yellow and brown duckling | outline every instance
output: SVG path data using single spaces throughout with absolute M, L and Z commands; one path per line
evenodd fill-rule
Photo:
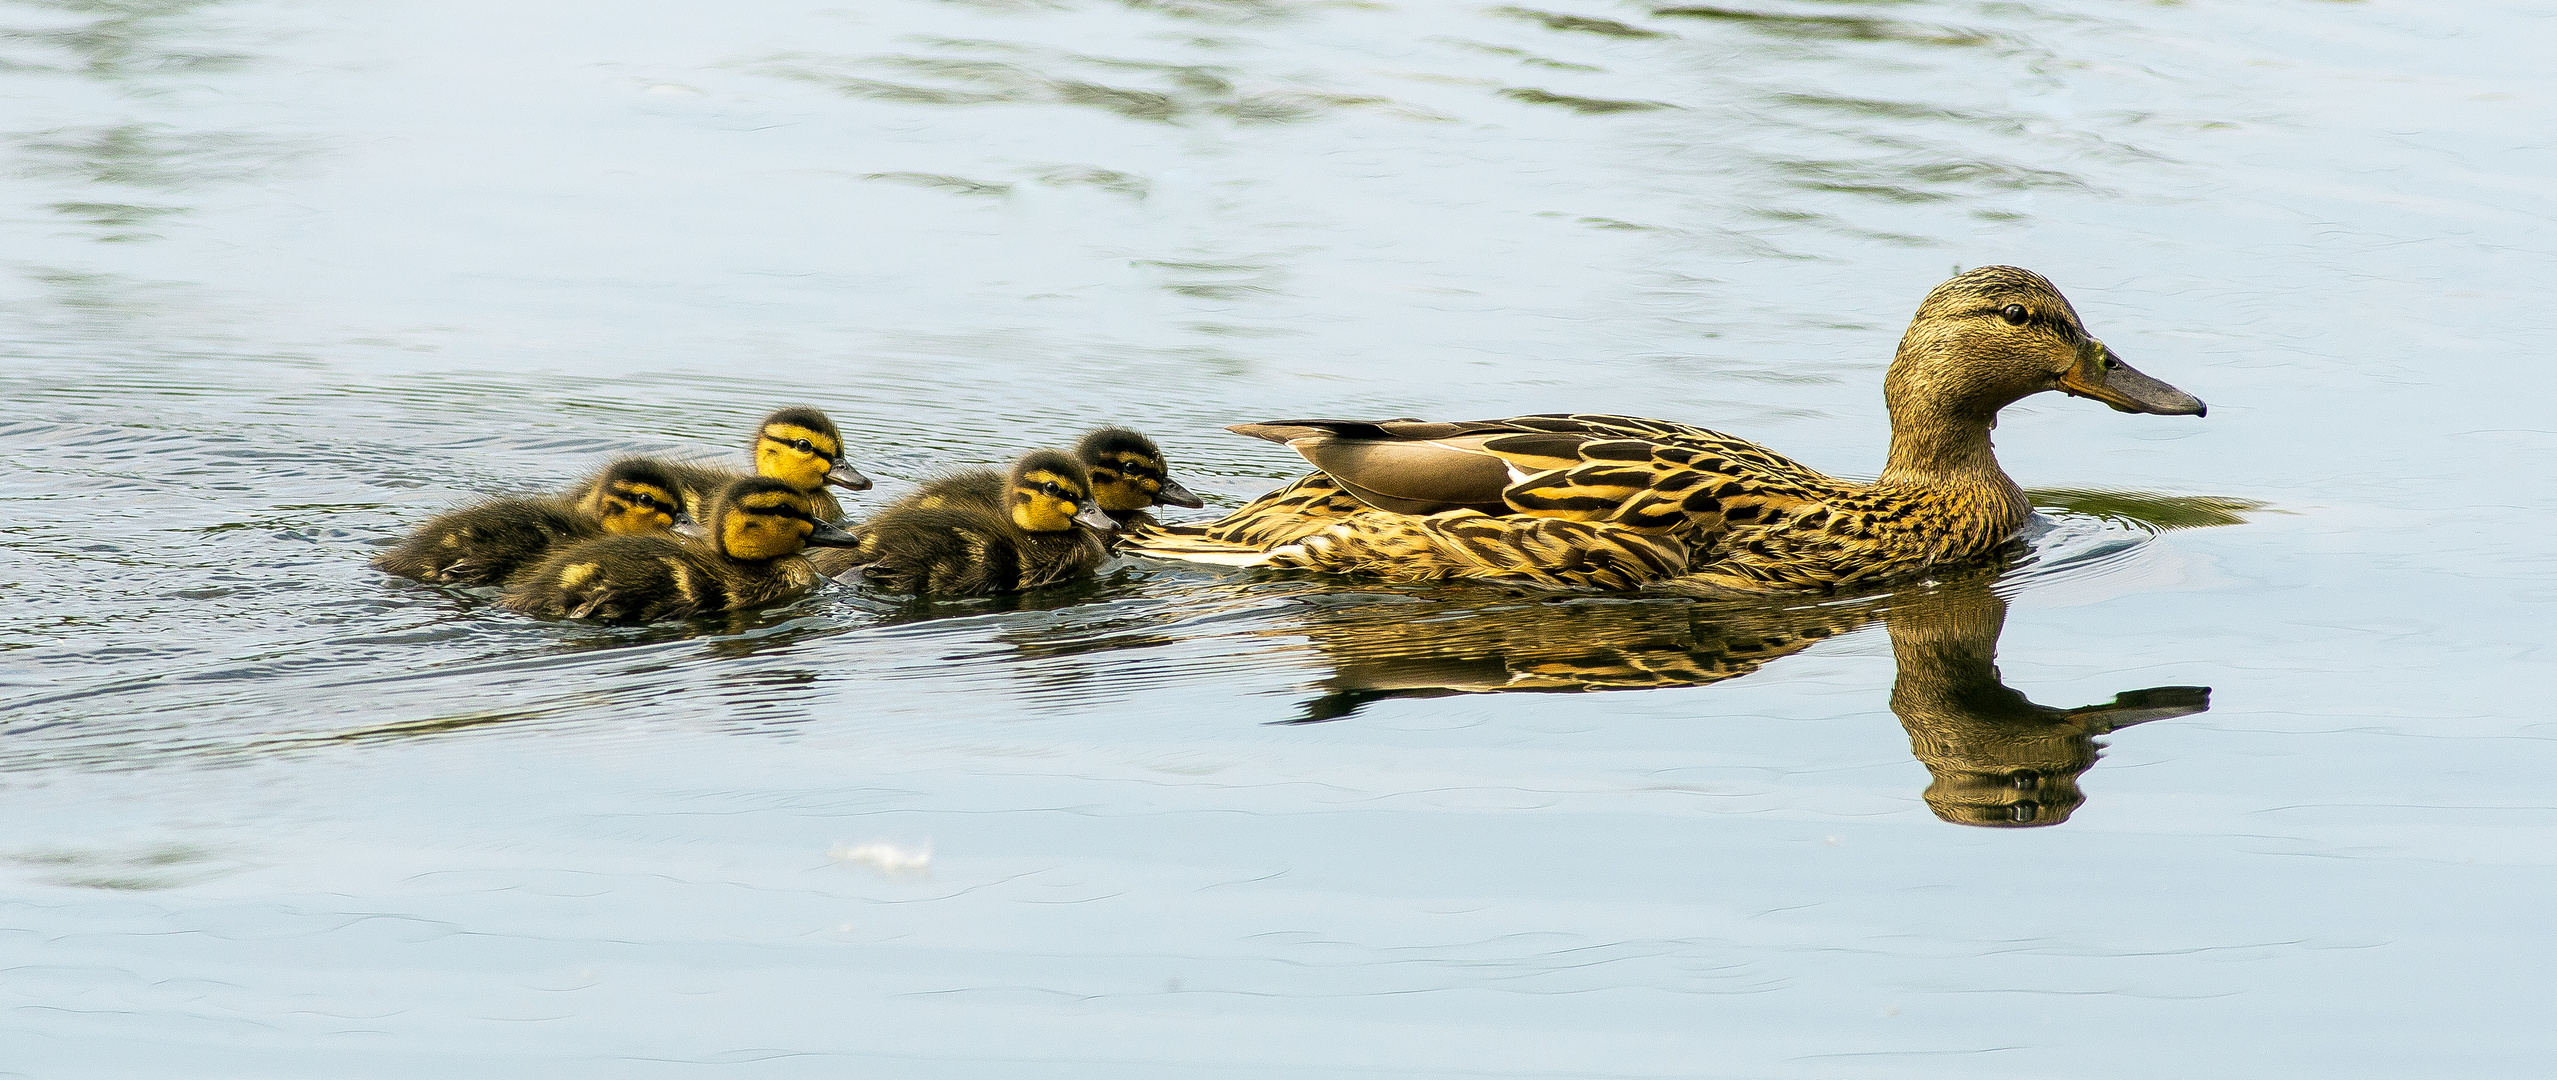
M 2204 403 L 2132 368 L 2086 330 L 2070 304 L 2046 278 L 2016 267 L 1990 266 L 1962 274 L 1934 288 L 1917 311 L 1884 382 L 1893 435 L 1888 462 L 1872 484 L 1829 477 L 1744 438 L 1666 421 L 1610 415 L 1554 414 L 1471 422 L 1305 420 L 1239 425 L 1231 430 L 1287 444 L 1321 470 L 1210 524 L 1134 531 L 1125 546 L 1133 553 L 1233 564 L 1371 573 L 1402 580 L 1468 577 L 1519 580 L 1547 586 L 1625 589 L 1668 583 L 1710 591 L 1826 591 L 1916 577 L 1938 566 L 1991 555 L 2026 523 L 2031 507 L 1993 455 L 1989 431 L 2003 406 L 2052 389 L 2134 413 L 2204 416 Z
M 822 411 L 805 406 L 780 409 L 762 420 L 749 448 L 755 464 L 755 475 L 781 480 L 810 496 L 816 515 L 830 522 L 843 516 L 843 507 L 825 487 L 831 485 L 858 492 L 873 486 L 868 478 L 844 462 L 843 441 L 837 426 Z M 693 464 L 673 464 L 668 467 L 684 491 L 686 508 L 700 521 L 709 501 L 740 474 L 720 467 Z
M 1198 509 L 1205 503 L 1169 475 L 1167 458 L 1150 438 L 1125 427 L 1102 427 L 1089 432 L 1078 445 L 1076 455 L 1089 471 L 1092 493 L 1105 513 L 1122 529 L 1155 523 L 1147 509 L 1159 505 Z
M 563 548 L 514 578 L 500 603 L 507 608 L 542 617 L 595 619 L 618 623 L 645 623 L 769 604 L 797 598 L 822 580 L 801 552 L 809 546 L 848 546 L 855 536 L 817 518 L 810 495 L 777 478 L 751 477 L 735 480 L 713 498 L 704 538 L 661 534 L 609 536 Z
M 857 570 L 867 582 L 890 590 L 941 596 L 985 595 L 1039 587 L 1089 574 L 1109 557 L 1102 535 L 1114 525 L 1095 498 L 1087 472 L 1073 456 L 1053 449 L 1023 455 L 1006 473 L 975 469 L 934 481 L 859 526 L 859 545 L 840 553 L 824 553 L 818 568 L 831 575 Z M 1000 499 L 983 497 L 990 486 Z
M 1130 428 L 1105 427 L 1092 430 L 1079 443 L 1075 454 L 1086 470 L 1093 498 L 1117 528 L 1154 523 L 1146 509 L 1160 504 L 1196 509 L 1205 503 L 1168 475 L 1168 463 L 1154 441 Z M 937 507 L 961 498 L 1001 506 L 1009 483 L 1006 474 L 990 469 L 974 469 L 941 477 L 900 498 L 891 508 Z
M 434 517 L 372 563 L 374 568 L 423 581 L 465 585 L 497 585 L 559 546 L 604 536 L 658 533 L 672 528 L 683 514 L 678 481 L 663 463 L 641 457 L 617 460 L 571 494 L 549 498 L 527 497 L 495 499 Z

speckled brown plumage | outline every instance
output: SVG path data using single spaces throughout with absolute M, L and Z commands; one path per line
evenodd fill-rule
M 1748 440 L 1675 422 L 1600 414 L 1548 414 L 1469 422 L 1302 420 L 1236 426 L 1238 432 L 1285 443 L 1322 470 L 1213 523 L 1133 531 L 1130 553 L 1250 565 L 1375 574 L 1391 579 L 1498 578 L 1549 586 L 1624 589 L 1671 581 L 1694 588 L 1745 592 L 1822 591 L 1892 582 L 1991 554 L 2028 519 L 2029 503 L 1996 462 L 1988 436 L 1998 410 L 2022 396 L 2054 389 L 2103 401 L 2121 411 L 2200 415 L 2202 403 L 2133 370 L 2085 331 L 2065 299 L 2039 275 L 2009 267 L 1986 267 L 1947 281 L 1921 304 L 1885 383 L 1894 432 L 1891 455 L 1878 481 L 1864 484 L 1825 475 Z

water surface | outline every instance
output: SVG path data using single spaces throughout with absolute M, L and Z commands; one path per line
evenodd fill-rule
M 2557 885 L 2557 735 L 2543 703 L 2557 628 L 2546 283 L 2557 271 L 2547 14 L 2519 3 L 1378 3 L 1313 0 L 887 0 L 676 7 L 20 0 L 0 5 L 0 447 L 0 814 L 0 1076 L 2015 1076 L 2534 1075 L 2552 1064 L 2543 898 Z M 2212 403 L 2207 420 L 2127 416 L 2052 395 L 2007 410 L 1999 453 L 2046 514 L 2004 573 L 1791 605 L 1420 587 L 1122 561 L 1083 586 L 929 605 L 844 587 L 768 611 L 635 630 L 537 622 L 365 568 L 376 549 L 435 511 L 490 493 L 544 489 L 627 451 L 734 457 L 749 424 L 780 403 L 827 408 L 880 491 L 1121 421 L 1157 434 L 1186 484 L 1227 509 L 1294 474 L 1292 457 L 1220 427 L 1265 418 L 1625 411 L 1715 425 L 1848 476 L 1881 463 L 1880 374 L 1917 298 L 1954 269 L 2001 261 L 2045 272 L 2128 360 Z

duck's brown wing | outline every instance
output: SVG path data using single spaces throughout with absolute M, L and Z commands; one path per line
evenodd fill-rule
M 1610 521 L 1650 530 L 1686 527 L 1719 516 L 1724 501 L 1765 490 L 1782 495 L 1816 474 L 1753 443 L 1713 431 L 1664 421 L 1600 414 L 1551 414 L 1465 422 L 1296 420 L 1234 426 L 1233 431 L 1287 444 L 1333 480 L 1339 489 L 1370 507 L 1411 516 L 1465 509 L 1491 515 L 1516 514 L 1584 521 Z

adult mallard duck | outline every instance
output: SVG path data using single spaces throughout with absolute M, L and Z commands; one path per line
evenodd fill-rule
M 606 535 L 657 533 L 673 528 L 682 512 L 678 484 L 665 464 L 641 457 L 618 460 L 568 494 L 554 497 L 517 497 L 494 499 L 436 516 L 371 563 L 376 569 L 429 582 L 466 585 L 498 585 L 555 547 Z
M 590 618 L 619 623 L 644 623 L 769 604 L 799 597 L 822 582 L 802 552 L 806 547 L 851 545 L 856 537 L 817 518 L 809 494 L 775 478 L 751 477 L 734 480 L 712 499 L 704 538 L 666 534 L 608 536 L 560 549 L 510 582 L 501 606 L 542 617 Z
M 825 488 L 831 485 L 854 491 L 868 490 L 873 482 L 844 462 L 843 442 L 838 428 L 824 412 L 810 407 L 788 407 L 770 414 L 759 424 L 749 446 L 757 475 L 777 479 L 810 496 L 816 515 L 829 522 L 843 516 L 842 504 Z M 710 500 L 741 474 L 719 467 L 685 463 L 668 463 L 668 469 L 682 487 L 686 508 L 697 520 L 704 520 Z
M 1989 556 L 2027 522 L 2030 504 L 1994 457 L 1989 433 L 2001 408 L 2050 389 L 2098 400 L 2121 412 L 2202 416 L 2204 403 L 2132 368 L 2086 331 L 2072 306 L 2048 280 L 2028 270 L 1990 265 L 1960 275 L 1936 287 L 1919 306 L 1884 382 L 1893 440 L 1882 475 L 1870 484 L 1829 477 L 1745 439 L 1668 421 L 1605 415 L 1543 415 L 1470 422 L 1301 420 L 1239 425 L 1230 430 L 1284 443 L 1321 469 L 1211 524 L 1134 530 L 1124 549 L 1135 554 L 1244 565 L 1371 573 L 1402 581 L 1466 577 L 1517 580 L 1548 586 L 1626 589 L 1673 581 L 1702 589 L 1753 592 L 1831 590 L 1917 576 L 1938 565 Z

